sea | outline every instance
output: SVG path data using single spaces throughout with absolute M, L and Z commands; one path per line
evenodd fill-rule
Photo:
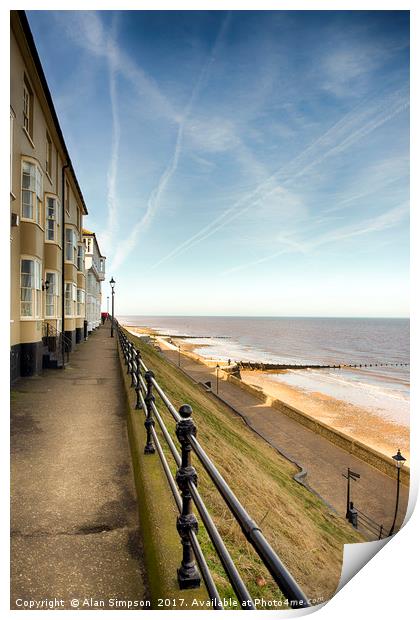
M 198 355 L 223 361 L 247 361 L 286 364 L 368 364 L 361 368 L 291 370 L 285 373 L 270 373 L 270 379 L 284 383 L 306 392 L 319 392 L 354 405 L 372 410 L 378 415 L 389 421 L 409 427 L 410 356 L 409 351 L 409 319 L 391 318 L 323 318 L 265 317 L 144 316 L 120 316 L 119 321 L 128 325 L 151 328 L 158 333 L 181 337 L 188 336 L 188 341 Z M 380 363 L 388 366 L 369 366 Z

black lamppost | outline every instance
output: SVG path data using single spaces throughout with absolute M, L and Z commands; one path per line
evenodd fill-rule
M 113 331 L 114 329 L 114 297 L 115 293 L 114 289 L 115 285 L 115 281 L 113 277 L 112 277 L 110 281 L 110 283 L 112 291 L 112 310 L 111 329 L 111 337 L 115 336 L 114 335 Z
M 397 485 L 396 504 L 394 517 L 393 522 L 391 528 L 389 532 L 390 537 L 394 532 L 397 516 L 399 503 L 400 481 L 400 472 L 406 460 L 401 454 L 400 448 L 398 449 L 397 454 L 392 457 L 395 462 L 397 469 Z
M 220 393 L 219 392 L 219 364 L 217 364 L 216 367 L 216 394 Z
M 179 344 L 178 346 L 178 367 L 182 366 L 181 365 L 181 348 Z

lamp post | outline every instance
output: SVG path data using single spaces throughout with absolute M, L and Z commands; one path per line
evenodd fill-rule
M 178 346 L 178 367 L 182 366 L 181 365 L 181 348 L 179 344 Z
M 109 296 L 107 296 L 107 315 L 109 318 Z
M 114 297 L 115 293 L 114 289 L 115 285 L 115 281 L 113 277 L 112 277 L 110 281 L 110 283 L 112 291 L 112 310 L 111 329 L 111 337 L 115 336 L 114 335 L 113 330 L 114 332 Z
M 217 364 L 216 369 L 216 394 L 220 393 L 219 392 L 219 364 Z
M 401 454 L 400 448 L 398 449 L 397 454 L 392 457 L 395 462 L 397 469 L 397 484 L 396 503 L 395 512 L 393 522 L 391 528 L 389 532 L 390 537 L 394 532 L 397 516 L 399 504 L 400 480 L 400 472 L 406 460 Z

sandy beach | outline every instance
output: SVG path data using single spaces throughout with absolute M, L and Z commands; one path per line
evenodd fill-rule
M 280 382 L 279 377 L 282 373 L 277 371 L 275 381 L 271 372 L 241 370 L 241 377 L 242 381 L 260 389 L 267 398 L 267 403 L 272 398 L 278 399 L 289 405 L 298 409 L 324 423 L 351 436 L 381 453 L 389 457 L 396 453 L 399 447 L 407 460 L 408 467 L 410 456 L 409 430 L 406 426 L 389 421 L 381 417 L 373 409 L 359 407 L 344 401 L 336 399 L 321 392 L 308 391 Z M 126 326 L 131 331 L 139 335 L 150 335 L 162 349 L 171 349 L 180 347 L 182 352 L 193 356 L 207 366 L 213 365 L 210 357 L 196 354 L 197 344 L 188 342 L 188 340 L 174 336 L 169 339 L 161 336 L 155 331 L 149 328 L 134 326 Z M 200 349 L 204 347 L 201 343 Z

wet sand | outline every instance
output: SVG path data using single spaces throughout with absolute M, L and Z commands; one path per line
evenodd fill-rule
M 336 399 L 320 392 L 310 392 L 300 389 L 270 378 L 270 372 L 241 370 L 242 381 L 262 390 L 265 396 L 278 399 L 289 405 L 298 409 L 335 429 L 343 432 L 383 454 L 389 457 L 395 454 L 399 447 L 407 460 L 408 467 L 410 460 L 409 429 L 405 426 L 381 418 L 373 409 L 359 407 L 344 401 Z M 205 364 L 210 360 L 196 353 L 197 344 L 189 342 L 175 336 L 169 339 L 158 336 L 156 332 L 149 328 L 127 326 L 130 331 L 143 335 L 147 334 L 155 338 L 163 349 L 171 349 L 180 347 L 182 352 L 192 353 Z M 277 377 L 282 374 L 280 370 L 276 372 Z M 223 361 L 219 364 L 223 369 Z M 200 344 L 200 348 L 206 345 Z
M 270 373 L 259 371 L 241 371 L 241 377 L 244 382 L 262 389 L 265 395 L 278 399 L 310 415 L 328 425 L 351 436 L 387 456 L 392 456 L 399 447 L 407 460 L 409 466 L 409 431 L 406 426 L 400 425 L 381 418 L 375 411 L 368 408 L 362 408 L 334 398 L 320 392 L 308 392 L 282 383 L 277 380 L 270 379 Z M 277 376 L 282 373 L 276 371 Z

